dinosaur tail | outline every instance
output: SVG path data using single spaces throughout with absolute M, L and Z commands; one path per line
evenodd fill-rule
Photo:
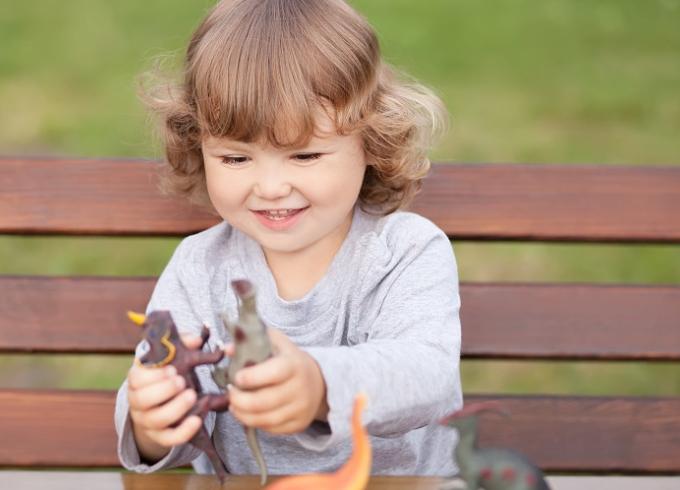
M 245 429 L 246 433 L 246 438 L 251 451 L 256 460 L 257 463 L 260 470 L 261 478 L 261 485 L 264 485 L 266 483 L 268 476 L 266 464 L 260 448 L 255 428 L 248 427 Z

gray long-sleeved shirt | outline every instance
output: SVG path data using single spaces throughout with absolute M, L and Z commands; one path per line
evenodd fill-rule
M 256 286 L 258 310 L 265 324 L 279 329 L 318 362 L 327 385 L 328 424 L 315 423 L 302 433 L 283 436 L 257 431 L 270 474 L 325 472 L 337 469 L 351 454 L 350 418 L 355 394 L 360 391 L 367 393 L 368 403 L 362 418 L 370 435 L 373 449 L 372 474 L 410 474 L 452 476 L 456 471 L 452 453 L 456 440 L 455 431 L 435 424 L 438 419 L 462 405 L 459 363 L 461 337 L 457 269 L 451 245 L 445 234 L 430 221 L 413 213 L 397 212 L 381 218 L 355 209 L 351 229 L 324 276 L 303 298 L 291 301 L 281 299 L 259 243 L 224 222 L 182 241 L 159 279 L 146 312 L 158 309 L 170 310 L 180 332 L 197 334 L 203 324 L 212 332 L 207 348 L 219 349 L 219 340 L 230 341 L 217 315 L 224 310 L 234 319 L 237 314 L 237 300 L 229 285 L 231 280 L 248 277 Z M 144 473 L 194 462 L 197 472 L 211 472 L 207 459 L 189 444 L 173 448 L 167 456 L 152 466 L 142 464 L 131 431 L 126 386 L 125 382 L 118 393 L 115 421 L 119 436 L 118 451 L 124 468 Z M 255 474 L 259 471 L 245 441 L 243 429 L 230 413 L 210 414 L 204 421 L 229 472 L 236 474 Z M 199 378 L 207 391 L 216 391 L 208 367 L 198 367 Z

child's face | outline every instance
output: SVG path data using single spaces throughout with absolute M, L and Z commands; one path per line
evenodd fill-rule
M 203 140 L 202 147 L 208 190 L 211 201 L 220 215 L 233 226 L 259 242 L 268 259 L 277 254 L 309 252 L 316 257 L 335 253 L 346 236 L 351 221 L 352 211 L 362 185 L 366 164 L 361 138 L 356 134 L 341 136 L 336 134 L 334 124 L 325 116 L 317 119 L 318 134 L 302 149 L 282 150 L 266 145 L 209 137 Z

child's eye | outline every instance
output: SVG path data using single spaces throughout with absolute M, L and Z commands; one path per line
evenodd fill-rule
M 228 166 L 236 167 L 241 166 L 247 162 L 248 157 L 242 156 L 221 156 L 220 159 L 222 163 Z
M 310 162 L 318 159 L 323 155 L 320 153 L 306 153 L 302 154 L 298 154 L 294 155 L 294 158 L 299 161 L 304 162 Z

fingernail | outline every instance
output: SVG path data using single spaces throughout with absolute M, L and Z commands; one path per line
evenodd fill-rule
M 175 385 L 179 388 L 183 388 L 185 384 L 185 382 L 184 378 L 177 376 L 175 379 Z
M 165 374 L 169 377 L 175 376 L 177 373 L 177 371 L 175 367 L 173 366 L 169 366 L 165 368 Z

